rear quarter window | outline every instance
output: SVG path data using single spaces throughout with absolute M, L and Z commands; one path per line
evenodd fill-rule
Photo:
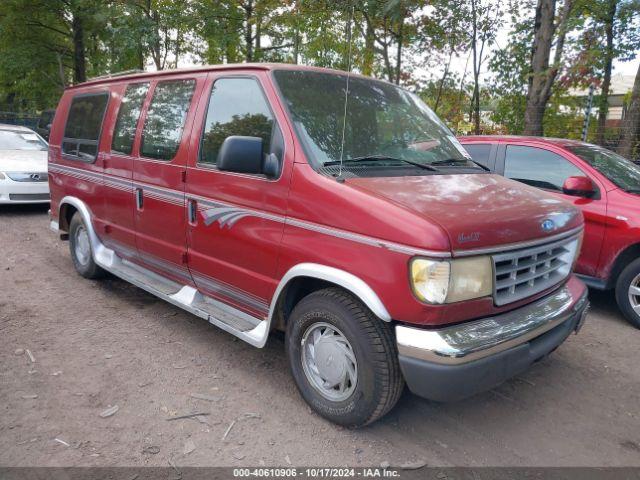
M 98 151 L 98 144 L 109 96 L 106 91 L 94 94 L 82 94 L 75 96 L 72 100 L 65 127 L 62 148 L 63 154 L 85 161 L 94 161 Z

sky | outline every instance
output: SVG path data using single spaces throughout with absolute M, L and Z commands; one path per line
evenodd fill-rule
M 507 46 L 509 42 L 509 37 L 510 25 L 504 24 L 498 31 L 496 35 L 496 43 L 488 51 L 487 59 L 483 64 L 481 71 L 481 76 L 483 76 L 485 81 L 489 79 L 487 77 L 490 73 L 488 70 L 488 60 L 494 51 Z M 640 48 L 636 53 L 635 59 L 628 62 L 614 61 L 613 66 L 613 75 L 619 74 L 631 76 L 635 76 L 637 72 L 640 61 Z M 464 73 L 467 60 L 470 52 L 466 52 L 462 55 L 452 59 L 451 70 L 460 75 Z M 472 70 L 472 60 L 468 61 L 467 74 L 470 78 Z

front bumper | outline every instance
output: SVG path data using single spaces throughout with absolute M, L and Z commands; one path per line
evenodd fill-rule
M 5 177 L 5 179 L 0 179 L 0 204 L 29 203 L 49 203 L 50 199 L 49 192 L 49 186 L 48 182 L 17 182 Z
M 565 284 L 547 296 L 521 308 L 496 316 L 434 330 L 426 330 L 400 325 L 396 326 L 396 339 L 398 346 L 400 365 L 406 382 L 412 392 L 420 396 L 437 401 L 455 401 L 492 388 L 527 369 L 530 365 L 552 351 L 564 341 L 572 331 L 579 331 L 588 309 L 587 290 L 583 283 L 575 277 L 571 277 Z

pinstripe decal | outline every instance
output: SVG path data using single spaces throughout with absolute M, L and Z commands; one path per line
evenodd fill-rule
M 452 257 L 449 251 L 433 251 L 396 243 L 356 233 L 302 220 L 220 202 L 196 195 L 185 195 L 183 191 L 169 189 L 134 181 L 130 182 L 108 174 L 99 173 L 59 164 L 49 164 L 49 171 L 65 174 L 78 179 L 101 184 L 113 188 L 133 192 L 136 187 L 145 190 L 145 195 L 156 200 L 184 207 L 186 198 L 193 199 L 198 202 L 198 209 L 206 226 L 218 223 L 220 228 L 226 227 L 231 228 L 242 218 L 253 217 L 272 221 L 342 239 L 407 255 L 420 255 L 429 257 L 446 258 Z
M 226 283 L 200 272 L 192 271 L 193 278 L 198 285 L 203 285 L 206 289 L 234 300 L 240 304 L 248 306 L 266 316 L 269 310 L 269 304 L 263 299 L 232 285 Z
M 104 245 L 107 245 L 118 253 L 122 253 L 129 257 L 134 259 L 138 257 L 144 262 L 161 270 L 167 271 L 189 283 L 191 279 L 195 280 L 196 284 L 204 286 L 208 290 L 229 298 L 239 303 L 253 309 L 266 317 L 269 310 L 269 303 L 263 299 L 232 285 L 197 271 L 192 271 L 184 265 L 178 265 L 167 261 L 145 252 L 135 251 L 120 242 L 107 239 Z

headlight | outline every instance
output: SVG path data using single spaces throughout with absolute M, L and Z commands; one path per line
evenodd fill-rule
M 414 258 L 410 265 L 410 276 L 413 291 L 419 300 L 433 304 L 452 303 L 491 295 L 493 291 L 493 271 L 491 258 L 487 256 L 474 257 L 444 261 L 434 260 L 423 258 Z

